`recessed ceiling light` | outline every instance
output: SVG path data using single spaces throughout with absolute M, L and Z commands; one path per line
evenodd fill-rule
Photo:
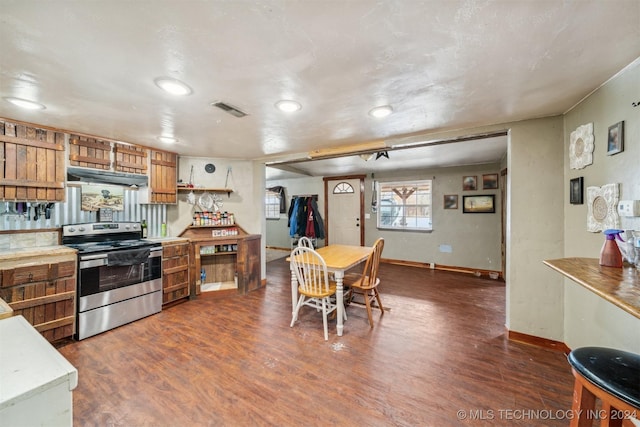
M 161 77 L 154 80 L 155 84 L 162 89 L 171 94 L 181 96 L 188 95 L 192 93 L 192 89 L 184 83 L 176 79 L 165 77 Z
M 178 141 L 178 139 L 170 136 L 159 136 L 156 138 L 160 141 L 164 143 L 170 144 L 177 143 Z
M 290 100 L 279 100 L 275 105 L 280 111 L 287 112 L 294 112 L 298 111 L 302 108 L 301 104 L 296 101 Z
M 385 117 L 389 115 L 393 112 L 393 108 L 389 105 L 385 105 L 383 106 L 376 107 L 370 110 L 368 114 L 376 118 L 381 118 Z
M 9 102 L 13 104 L 22 108 L 33 110 L 41 110 L 46 108 L 44 105 L 36 102 L 14 97 L 5 97 L 4 99 Z

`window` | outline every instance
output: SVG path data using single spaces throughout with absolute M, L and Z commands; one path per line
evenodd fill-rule
M 429 231 L 432 230 L 432 180 L 422 180 L 418 181 L 378 182 L 378 208 L 377 225 L 379 229 Z
M 265 197 L 265 214 L 267 219 L 280 219 L 280 194 L 277 192 L 266 190 Z
M 333 190 L 333 194 L 354 193 L 354 189 L 349 183 L 345 182 L 340 182 L 335 186 Z

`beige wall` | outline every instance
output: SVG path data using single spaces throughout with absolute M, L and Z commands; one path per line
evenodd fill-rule
M 567 257 L 575 256 L 597 258 L 603 242 L 603 234 L 588 232 L 586 226 L 587 211 L 586 190 L 587 186 L 600 186 L 611 183 L 619 183 L 620 200 L 640 200 L 640 107 L 633 107 L 631 103 L 640 101 L 640 60 L 637 61 L 604 85 L 565 115 L 564 120 L 564 200 L 564 228 L 565 232 L 564 251 Z M 588 345 L 610 346 L 640 353 L 640 319 L 630 315 L 568 279 L 564 281 L 565 299 L 564 342 L 572 348 Z M 593 122 L 595 142 L 593 164 L 578 170 L 570 169 L 568 152 L 571 132 L 578 127 Z M 620 121 L 624 121 L 624 152 L 611 156 L 606 156 L 608 127 Z M 569 202 L 569 179 L 584 176 L 585 204 L 572 206 Z M 621 229 L 640 230 L 640 218 L 627 218 L 621 217 Z

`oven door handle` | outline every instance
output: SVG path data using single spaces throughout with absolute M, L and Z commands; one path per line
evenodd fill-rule
M 106 255 L 95 255 L 85 258 L 84 256 L 79 263 L 79 270 L 85 269 L 103 266 L 107 264 L 107 260 Z

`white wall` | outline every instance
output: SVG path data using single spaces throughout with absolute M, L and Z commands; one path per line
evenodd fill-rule
M 581 257 L 598 258 L 603 241 L 603 234 L 587 232 L 586 221 L 587 215 L 586 190 L 587 186 L 600 186 L 611 183 L 620 183 L 620 200 L 640 199 L 640 107 L 633 107 L 631 103 L 640 101 L 640 60 L 637 61 L 604 85 L 565 115 L 564 120 L 564 228 L 565 232 L 564 251 L 566 257 Z M 565 296 L 564 342 L 571 348 L 590 345 L 616 347 L 640 354 L 640 319 L 634 317 L 567 278 L 564 282 Z M 577 127 L 589 123 L 593 123 L 595 142 L 593 164 L 579 170 L 569 169 L 569 155 L 570 135 Z M 608 127 L 624 120 L 624 152 L 611 156 L 606 155 Z M 569 179 L 584 176 L 585 204 L 572 206 L 569 202 Z M 640 218 L 623 218 L 621 220 L 621 228 L 626 229 L 640 230 Z
M 226 188 L 225 184 L 234 191 L 229 196 L 225 193 L 221 193 L 223 201 L 222 211 L 226 211 L 234 214 L 236 221 L 244 230 L 251 234 L 262 234 L 262 220 L 261 209 L 265 209 L 261 203 L 256 203 L 256 187 L 255 176 L 261 176 L 254 171 L 254 165 L 252 161 L 181 156 L 179 160 L 178 178 L 188 184 L 190 177 L 191 166 L 193 166 L 194 175 L 193 182 L 196 187 L 196 200 L 202 192 L 198 192 L 197 188 Z M 177 236 L 190 225 L 195 212 L 202 210 L 199 206 L 187 203 L 188 192 L 179 192 L 178 205 L 169 205 L 167 214 L 168 218 L 168 236 Z M 217 169 L 211 174 L 207 173 L 204 168 L 207 163 L 213 163 Z M 232 169 L 227 180 L 227 174 L 228 168 Z

